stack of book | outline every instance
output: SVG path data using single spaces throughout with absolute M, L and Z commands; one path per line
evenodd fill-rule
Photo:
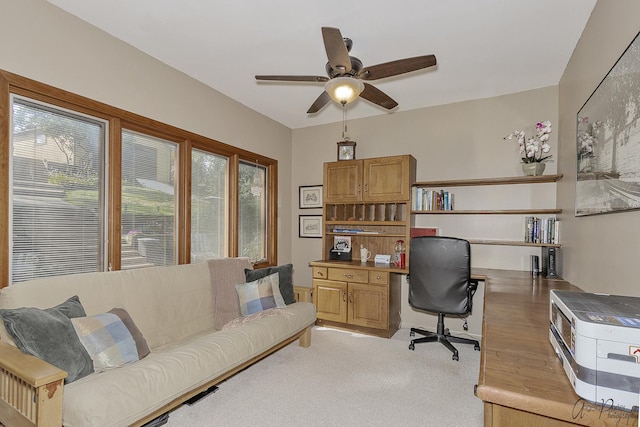
M 453 210 L 453 193 L 442 190 L 432 190 L 420 187 L 413 187 L 412 202 L 412 210 L 417 211 L 448 210 Z
M 532 243 L 555 244 L 559 243 L 559 221 L 555 218 L 540 218 L 531 216 L 527 216 L 525 219 L 525 226 L 524 241 L 527 243 Z

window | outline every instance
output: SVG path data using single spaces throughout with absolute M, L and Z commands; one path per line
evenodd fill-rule
M 213 258 L 222 258 L 227 256 L 228 236 L 228 158 L 200 150 L 192 149 L 191 172 L 191 262 L 197 262 Z
M 18 282 L 34 278 L 103 270 L 105 263 L 104 237 L 105 199 L 104 183 L 105 123 L 99 120 L 81 115 L 23 98 L 13 96 L 12 100 L 11 165 L 11 225 L 10 230 L 11 264 L 11 282 Z
M 124 130 L 122 134 L 122 227 L 121 269 L 139 268 L 157 265 L 172 265 L 176 263 L 176 178 L 176 144 L 153 137 L 130 131 Z
M 267 179 L 266 167 L 245 162 L 240 162 L 239 169 L 239 220 L 238 247 L 239 256 L 249 257 L 252 262 L 257 263 L 266 261 L 267 224 L 266 220 L 267 216 Z
M 256 268 L 277 264 L 277 161 L 221 142 L 0 70 L 0 106 L 0 183 L 10 190 L 0 192 L 0 224 L 9 224 L 0 228 L 0 288 L 34 278 L 68 274 L 196 262 L 212 258 L 244 256 L 250 258 Z

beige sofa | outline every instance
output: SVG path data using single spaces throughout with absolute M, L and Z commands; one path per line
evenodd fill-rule
M 114 426 L 141 425 L 159 416 L 260 359 L 297 339 L 304 348 L 310 346 L 311 328 L 315 321 L 315 307 L 309 302 L 299 301 L 277 310 L 278 315 L 261 316 L 246 322 L 231 322 L 232 328 L 221 328 L 229 319 L 238 315 L 237 308 L 231 310 L 227 301 L 233 297 L 236 282 L 244 279 L 244 268 L 252 268 L 246 259 L 224 259 L 195 264 L 103 273 L 92 273 L 35 280 L 14 285 L 0 290 L 0 308 L 36 307 L 48 309 L 77 294 L 88 316 L 107 312 L 115 307 L 125 308 L 148 343 L 150 353 L 141 360 L 99 373 L 92 373 L 69 384 L 64 384 L 65 372 L 35 357 L 25 354 L 11 344 L 11 339 L 4 327 L 0 327 L 0 422 L 8 426 Z

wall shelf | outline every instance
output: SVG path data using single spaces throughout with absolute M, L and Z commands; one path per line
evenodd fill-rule
M 522 214 L 527 215 L 531 214 L 550 215 L 562 213 L 562 209 L 523 209 L 513 210 L 508 210 L 432 210 L 412 211 L 411 214 L 424 214 L 429 215 L 433 214 L 440 215 L 458 215 L 481 214 L 483 215 L 488 214 L 492 214 L 509 215 L 514 214 L 518 215 Z
M 490 245 L 513 246 L 540 247 L 553 247 L 560 248 L 561 246 L 560 244 L 544 243 L 530 243 L 519 241 L 495 240 L 486 240 L 470 239 L 468 240 L 471 244 L 484 245 Z
M 493 178 L 467 179 L 457 180 L 448 180 L 430 181 L 416 182 L 413 186 L 420 187 L 450 187 L 473 186 L 502 185 L 527 184 L 552 183 L 560 180 L 563 176 L 562 174 L 556 174 L 552 175 L 524 176 Z
M 554 174 L 552 175 L 524 176 L 451 180 L 440 180 L 415 182 L 412 187 L 425 188 L 439 188 L 460 187 L 483 186 L 535 184 L 554 183 L 560 180 L 564 176 L 561 174 Z M 526 209 L 509 209 L 491 210 L 493 209 L 471 210 L 411 210 L 411 215 L 522 215 L 526 216 L 535 215 L 544 215 L 551 216 L 563 213 L 561 209 L 528 208 Z M 531 243 L 522 241 L 504 240 L 496 240 L 468 239 L 470 243 L 478 245 L 493 245 L 527 247 L 562 247 L 557 243 Z

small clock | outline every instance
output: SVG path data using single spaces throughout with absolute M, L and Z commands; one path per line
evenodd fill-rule
M 344 140 L 346 141 L 341 141 L 337 143 L 337 160 L 355 160 L 356 141 Z

